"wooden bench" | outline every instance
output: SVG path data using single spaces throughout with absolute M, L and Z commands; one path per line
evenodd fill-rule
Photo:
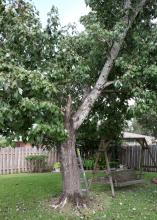
M 109 178 L 107 177 L 96 177 L 92 179 L 93 184 L 94 183 L 101 184 L 109 184 Z
M 115 187 L 119 187 L 132 185 L 137 184 L 144 183 L 144 179 L 141 177 L 144 176 L 140 174 L 136 171 L 132 169 L 125 169 L 123 170 L 119 169 L 117 170 L 111 171 L 111 174 L 113 181 Z

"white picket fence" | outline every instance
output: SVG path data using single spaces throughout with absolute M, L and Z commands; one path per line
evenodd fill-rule
M 52 167 L 52 164 L 57 161 L 58 161 L 58 155 L 56 150 L 54 149 L 50 151 L 43 150 L 39 148 L 39 149 L 35 147 L 18 147 L 14 148 L 8 147 L 6 148 L 0 148 L 0 174 L 8 174 L 25 172 L 29 172 L 30 170 L 30 168 L 26 159 L 25 160 L 26 156 L 31 155 L 36 155 L 43 154 L 48 156 L 47 161 L 47 163 L 48 167 Z

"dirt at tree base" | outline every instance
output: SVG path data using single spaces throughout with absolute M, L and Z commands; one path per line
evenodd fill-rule
M 58 202 L 59 198 L 53 198 L 52 200 L 48 200 L 44 202 L 44 207 L 50 211 L 50 209 L 51 209 L 53 213 L 56 212 L 62 213 L 66 215 L 67 216 L 71 216 L 78 217 L 81 219 L 88 219 L 96 213 L 101 212 L 105 212 L 103 211 L 107 210 L 110 205 L 112 198 L 112 197 L 107 194 L 103 192 L 97 193 L 92 192 L 89 195 L 84 201 L 86 205 L 86 207 L 78 209 L 73 205 L 69 203 L 68 203 L 62 208 L 58 208 L 55 210 L 55 209 L 51 207 Z

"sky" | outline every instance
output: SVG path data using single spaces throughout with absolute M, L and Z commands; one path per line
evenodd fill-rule
M 89 10 L 86 6 L 84 0 L 32 0 L 32 1 L 36 7 L 40 14 L 40 17 L 43 27 L 46 25 L 47 15 L 47 14 L 50 10 L 52 5 L 54 5 L 58 8 L 59 12 L 60 19 L 61 23 L 63 26 L 68 24 L 69 23 L 73 23 L 73 22 L 77 23 L 78 29 L 79 30 L 83 29 L 82 25 L 80 24 L 79 23 L 79 18 L 83 15 L 87 14 Z

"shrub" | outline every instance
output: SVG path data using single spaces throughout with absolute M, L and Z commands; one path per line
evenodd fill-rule
M 42 155 L 30 155 L 25 158 L 28 162 L 29 167 L 31 172 L 42 172 L 46 169 L 47 161 L 46 163 L 47 155 L 40 154 Z
M 26 160 L 33 161 L 33 160 L 36 161 L 43 161 L 44 160 L 49 156 L 45 155 L 41 154 L 43 155 L 30 155 L 26 157 Z
M 60 162 L 55 162 L 53 165 L 53 169 L 57 169 L 61 167 L 61 166 Z
M 0 148 L 4 148 L 10 146 L 9 142 L 3 137 L 0 137 Z
M 86 170 L 92 170 L 94 166 L 94 159 L 86 159 L 83 161 L 83 165 L 85 169 Z

